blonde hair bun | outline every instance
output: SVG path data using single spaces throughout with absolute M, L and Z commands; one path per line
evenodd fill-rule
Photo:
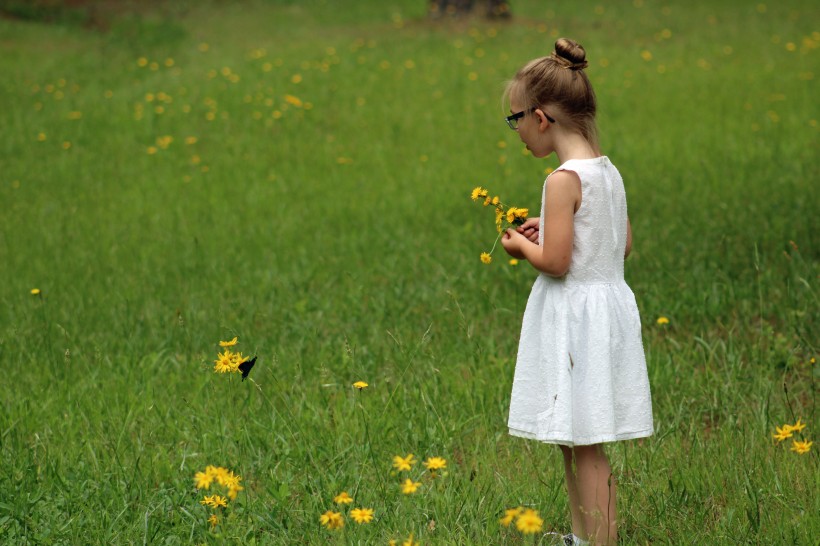
M 582 70 L 588 66 L 586 58 L 586 53 L 583 46 L 573 40 L 566 38 L 559 38 L 555 43 L 555 49 L 551 55 L 552 58 L 562 66 L 574 70 Z

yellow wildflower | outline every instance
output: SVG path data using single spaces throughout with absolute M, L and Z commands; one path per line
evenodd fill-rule
M 227 349 L 222 353 L 218 354 L 218 359 L 214 361 L 215 363 L 214 371 L 218 373 L 225 373 L 233 371 L 235 368 L 233 361 L 234 357 L 233 353 Z
M 211 516 L 207 519 L 210 524 L 212 528 L 216 526 L 218 524 L 219 520 L 216 514 L 211 514 Z
M 801 432 L 806 426 L 805 424 L 801 422 L 802 417 L 794 424 L 796 425 L 787 425 L 792 432 Z
M 214 476 L 207 472 L 197 472 L 194 477 L 195 484 L 197 489 L 209 489 L 212 482 L 213 482 Z
M 801 442 L 793 439 L 793 443 L 790 451 L 794 451 L 799 454 L 804 454 L 810 451 L 811 445 L 814 443 L 810 441 L 805 441 Z
M 505 515 L 499 521 L 500 524 L 505 527 L 509 527 L 515 518 L 517 518 L 522 512 L 524 508 L 520 507 L 505 510 Z
M 540 532 L 543 526 L 543 520 L 539 517 L 538 512 L 532 509 L 526 509 L 516 518 L 516 528 L 521 532 L 525 534 L 532 534 Z
M 367 383 L 363 381 L 358 381 L 354 383 L 353 382 L 353 386 L 358 389 L 361 390 L 369 386 L 368 383 Z
M 780 442 L 788 438 L 792 437 L 792 431 L 790 425 L 785 425 L 781 428 L 776 426 L 776 434 L 773 434 L 773 438 Z
M 213 495 L 211 496 L 205 496 L 201 502 L 201 504 L 212 507 L 212 508 L 227 507 L 227 499 L 219 495 Z
M 656 321 L 658 325 L 665 325 L 670 323 L 668 322 L 670 322 L 668 318 L 664 316 L 660 316 Z
M 349 504 L 353 502 L 353 500 L 346 491 L 342 491 L 340 494 L 334 497 L 333 501 L 338 504 Z
M 393 456 L 393 465 L 397 471 L 409 471 L 416 462 L 413 454 L 409 454 L 404 458 L 397 456 Z
M 332 530 L 337 529 L 341 529 L 344 525 L 344 521 L 342 517 L 341 513 L 335 512 L 329 510 L 320 516 L 320 524 Z
M 365 523 L 370 523 L 373 519 L 373 509 L 367 508 L 355 508 L 350 511 L 350 516 L 355 522 L 360 524 Z
M 481 262 L 485 264 L 489 264 L 492 262 L 492 258 L 490 254 L 485 252 L 482 252 L 480 256 Z
M 485 198 L 488 194 L 488 190 L 485 189 L 479 186 L 479 187 L 474 188 L 471 193 L 471 199 L 475 201 L 476 201 L 480 198 Z
M 31 295 L 39 295 L 41 294 L 41 290 L 37 288 L 34 288 L 30 290 Z
M 407 494 L 411 494 L 415 492 L 422 484 L 419 482 L 414 482 L 410 479 L 408 477 L 402 485 L 402 493 Z
M 519 261 L 517 259 L 513 258 L 509 260 L 509 265 L 514 266 L 518 265 Z
M 430 457 L 423 463 L 429 471 L 433 471 L 446 468 L 446 460 L 440 457 Z
M 234 337 L 234 338 L 228 341 L 220 341 L 219 343 L 220 347 L 230 347 L 236 345 L 238 342 L 238 337 Z

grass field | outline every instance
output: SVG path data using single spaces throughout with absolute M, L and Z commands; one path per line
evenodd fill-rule
M 820 13 L 813 2 L 618 2 L 514 2 L 512 21 L 429 21 L 423 0 L 337 2 L 195 2 L 112 16 L 105 28 L 89 29 L 74 23 L 0 19 L 0 204 L 0 404 L 0 542 L 10 544 L 382 544 L 411 537 L 422 544 L 552 544 L 498 524 L 505 509 L 521 505 L 539 510 L 546 531 L 570 531 L 559 449 L 508 437 L 506 419 L 521 317 L 535 272 L 525 263 L 510 267 L 499 250 L 490 266 L 477 259 L 495 237 L 491 216 L 468 199 L 471 188 L 481 184 L 516 204 L 538 210 L 544 173 L 558 163 L 532 159 L 503 121 L 502 86 L 526 60 L 549 53 L 557 36 L 570 36 L 585 44 L 599 101 L 602 148 L 624 174 L 635 241 L 625 272 L 640 305 L 657 435 L 608 447 L 618 481 L 621 544 L 817 544 L 820 540 L 819 445 L 800 455 L 772 438 L 775 428 L 803 419 L 803 440 L 817 439 L 820 166 L 817 85 L 820 69 Z M 222 509 L 206 508 L 193 478 L 211 464 L 241 475 L 244 489 Z M 213 371 L 220 341 L 236 336 L 243 354 L 259 356 L 248 381 Z M 327 530 L 319 519 L 328 509 L 345 513 L 344 529 Z M 395 473 L 392 458 L 412 453 L 419 461 L 410 472 Z M 374 521 L 358 526 L 348 515 L 357 506 L 374 509 Z M 434 479 L 419 464 L 432 456 L 447 460 Z M 414 494 L 403 495 L 398 483 L 408 477 L 422 484 Z M 355 498 L 350 506 L 333 504 L 341 490 Z

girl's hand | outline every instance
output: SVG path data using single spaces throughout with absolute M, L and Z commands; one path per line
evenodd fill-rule
M 539 236 L 539 229 L 540 217 L 532 217 L 534 218 L 529 218 L 520 226 L 515 230 L 520 233 L 530 241 L 537 244 Z
M 522 246 L 530 241 L 526 237 L 514 229 L 511 228 L 506 230 L 501 239 L 502 246 L 509 255 L 517 259 L 526 259 L 521 249 Z

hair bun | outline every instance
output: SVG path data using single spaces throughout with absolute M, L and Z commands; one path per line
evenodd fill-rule
M 559 38 L 555 43 L 555 51 L 550 55 L 562 66 L 574 70 L 581 70 L 587 67 L 586 54 L 584 48 L 579 44 L 573 40 L 566 38 Z

